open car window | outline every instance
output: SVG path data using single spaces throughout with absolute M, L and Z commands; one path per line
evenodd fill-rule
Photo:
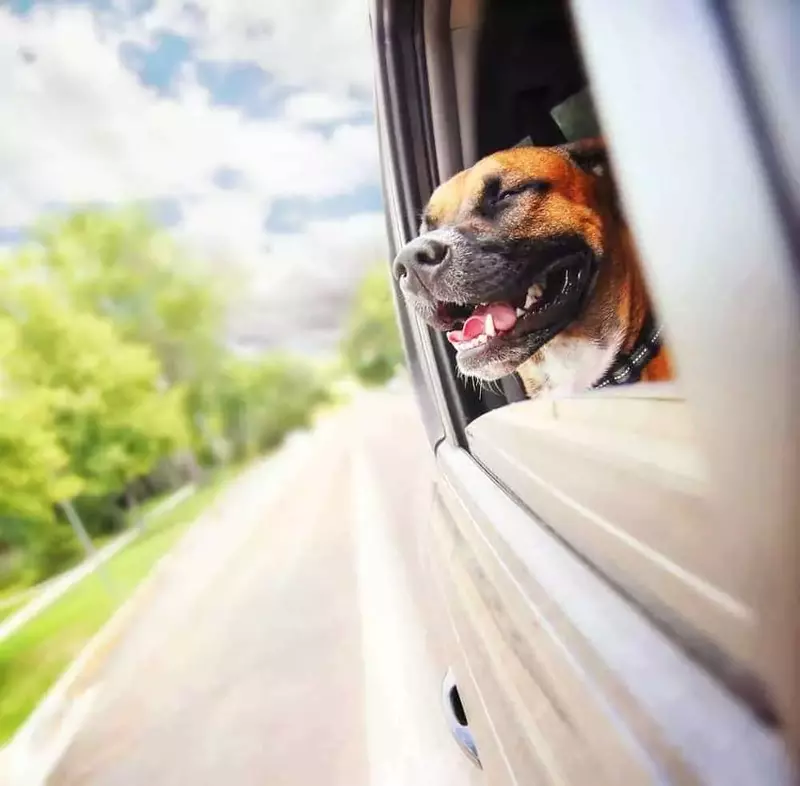
M 743 516 L 731 500 L 743 500 L 752 511 L 755 474 L 745 481 L 748 458 L 736 454 L 737 444 L 759 446 L 759 456 L 784 479 L 787 465 L 797 468 L 797 456 L 766 456 L 766 441 L 738 421 L 740 405 L 762 423 L 770 414 L 751 410 L 755 400 L 769 406 L 744 380 L 734 380 L 719 351 L 734 333 L 741 345 L 750 341 L 731 307 L 731 288 L 709 286 L 713 269 L 722 275 L 722 254 L 737 258 L 738 276 L 749 277 L 752 260 L 771 248 L 769 290 L 780 304 L 779 323 L 786 336 L 796 328 L 798 297 L 790 247 L 783 246 L 783 229 L 757 165 L 758 148 L 748 135 L 746 112 L 729 97 L 736 94 L 735 69 L 720 74 L 718 45 L 707 47 L 709 19 L 695 10 L 665 26 L 646 9 L 604 14 L 587 1 L 573 3 L 578 35 L 567 2 L 454 2 L 439 12 L 424 10 L 429 113 L 419 124 L 435 164 L 419 192 L 419 211 L 435 185 L 483 156 L 527 139 L 535 145 L 553 145 L 603 133 L 609 143 L 612 166 L 668 340 L 676 348 L 679 375 L 671 386 L 634 385 L 553 402 L 525 401 L 512 377 L 497 386 L 475 386 L 455 373 L 454 352 L 441 335 L 419 327 L 436 363 L 437 381 L 449 392 L 450 442 L 464 449 L 545 526 L 568 544 L 763 719 L 775 713 L 775 670 L 763 659 L 763 637 L 779 638 L 764 597 L 786 597 L 786 581 L 767 581 L 789 512 L 798 501 L 784 488 L 771 506 L 771 525 L 757 515 Z M 796 438 L 797 424 L 784 395 L 798 386 L 796 349 L 783 344 L 765 360 L 761 335 L 759 373 L 774 380 L 778 416 Z M 721 170 L 740 191 L 710 194 L 711 182 Z M 721 146 L 713 141 L 721 122 L 735 129 Z M 615 24 L 628 31 L 614 52 Z M 668 138 L 673 141 L 667 160 L 660 149 Z M 741 488 L 729 488 L 730 478 L 742 478 Z M 722 411 L 733 428 L 726 436 Z M 743 256 L 741 241 L 756 254 Z M 686 299 L 678 303 L 679 279 Z

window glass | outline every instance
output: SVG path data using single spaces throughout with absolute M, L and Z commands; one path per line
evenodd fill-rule
M 598 136 L 601 134 L 595 111 L 588 88 L 584 88 L 551 109 L 550 114 L 562 132 L 566 141 L 571 141 Z

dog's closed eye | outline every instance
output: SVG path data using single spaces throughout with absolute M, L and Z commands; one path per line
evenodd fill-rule
M 486 210 L 491 210 L 509 204 L 514 198 L 523 193 L 530 192 L 541 194 L 546 193 L 550 187 L 550 183 L 545 180 L 537 179 L 529 180 L 503 188 L 499 179 L 493 178 L 486 183 L 483 194 L 482 207 Z

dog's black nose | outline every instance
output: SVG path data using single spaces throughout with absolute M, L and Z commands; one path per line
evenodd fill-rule
M 439 241 L 423 237 L 419 237 L 407 244 L 398 254 L 393 263 L 393 274 L 398 281 L 406 276 L 411 269 L 419 270 L 423 268 L 430 268 L 441 264 L 446 258 L 448 251 L 448 247 Z

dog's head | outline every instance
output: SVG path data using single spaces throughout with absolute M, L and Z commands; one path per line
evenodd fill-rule
M 592 140 L 553 148 L 518 147 L 489 156 L 438 187 L 426 207 L 419 236 L 401 250 L 394 261 L 394 272 L 408 301 L 429 325 L 446 332 L 457 351 L 458 365 L 463 373 L 491 380 L 512 372 L 568 325 L 582 318 L 604 256 L 606 181 L 605 151 L 601 140 Z

